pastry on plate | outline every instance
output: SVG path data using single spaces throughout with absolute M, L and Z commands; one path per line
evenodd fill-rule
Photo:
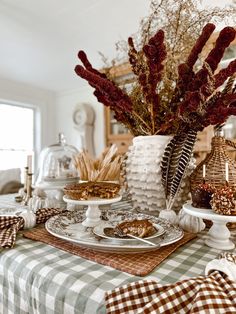
M 119 232 L 119 230 L 121 230 L 123 234 L 129 234 L 142 238 L 149 237 L 156 233 L 157 231 L 155 227 L 152 223 L 152 222 L 147 219 L 141 219 L 143 220 L 134 219 L 136 220 L 128 221 L 124 221 L 120 223 L 114 228 L 114 232 L 116 233 L 116 229 L 118 228 L 118 230 L 117 235 Z
M 86 182 L 71 184 L 65 186 L 64 191 L 65 195 L 71 199 L 78 200 L 88 200 L 92 198 L 110 199 L 111 198 L 117 197 L 120 190 L 120 184 L 115 183 L 111 182 L 93 182 L 90 181 Z

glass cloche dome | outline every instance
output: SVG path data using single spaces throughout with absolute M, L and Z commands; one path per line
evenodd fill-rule
M 73 156 L 77 154 L 78 150 L 74 146 L 66 144 L 65 136 L 61 133 L 59 135 L 59 142 L 55 144 L 49 146 L 43 149 L 40 154 L 39 159 L 39 166 L 35 182 L 35 186 L 42 186 L 49 185 L 53 186 L 64 185 L 71 182 L 75 182 L 79 179 L 78 177 L 78 173 L 73 164 Z

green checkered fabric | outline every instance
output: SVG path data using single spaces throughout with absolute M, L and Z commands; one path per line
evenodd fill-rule
M 14 248 L 0 252 L 0 313 L 7 314 L 24 314 L 28 313 L 43 314 L 68 314 L 72 313 L 81 314 L 105 313 L 104 298 L 105 292 L 127 283 L 142 279 L 149 279 L 157 281 L 163 284 L 175 282 L 179 280 L 204 274 L 204 270 L 207 263 L 218 256 L 219 251 L 204 245 L 205 231 L 194 240 L 179 248 L 160 264 L 152 273 L 147 276 L 142 278 L 118 271 L 110 267 L 101 265 L 96 263 L 71 254 L 42 243 L 23 238 L 19 238 Z M 130 205 L 124 201 L 111 207 L 118 208 L 130 209 Z M 235 239 L 236 233 L 232 233 Z

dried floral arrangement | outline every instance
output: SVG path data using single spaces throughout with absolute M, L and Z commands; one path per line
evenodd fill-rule
M 188 54 L 184 59 L 187 49 L 184 54 L 181 48 L 171 50 L 176 52 L 181 63 L 168 62 L 168 58 L 174 58 L 171 54 L 165 37 L 168 32 L 181 27 L 181 33 L 176 32 L 176 43 L 187 32 L 188 28 L 181 24 L 181 15 L 188 1 L 182 0 L 177 3 L 175 7 L 179 7 L 179 19 L 177 27 L 171 25 L 165 32 L 160 28 L 140 49 L 136 47 L 132 38 L 128 38 L 129 52 L 129 61 L 137 80 L 129 94 L 117 86 L 115 82 L 106 75 L 93 68 L 84 51 L 79 51 L 78 56 L 83 64 L 75 67 L 76 74 L 86 80 L 95 89 L 94 94 L 100 102 L 109 107 L 115 112 L 115 118 L 129 128 L 134 135 L 174 134 L 173 138 L 167 146 L 162 163 L 162 182 L 165 189 L 167 204 L 167 210 L 171 208 L 190 159 L 198 131 L 204 130 L 205 126 L 222 124 L 229 116 L 236 114 L 236 90 L 234 82 L 236 69 L 236 60 L 231 61 L 226 68 L 216 71 L 226 49 L 234 39 L 236 32 L 233 27 L 225 27 L 219 34 L 214 46 L 202 61 L 199 57 L 215 28 L 214 24 L 208 23 L 204 26 L 200 35 L 193 46 L 189 47 L 188 42 L 181 41 L 182 47 L 188 46 Z M 202 17 L 198 16 L 191 27 L 196 27 L 196 20 Z M 193 36 L 190 31 L 188 37 Z M 193 6 L 195 1 L 190 1 Z M 169 38 L 174 38 L 172 33 Z
M 108 78 L 112 79 L 115 83 L 120 85 L 120 82 L 115 79 L 116 71 L 114 65 L 127 61 L 127 54 L 132 61 L 132 48 L 130 44 L 135 47 L 138 52 L 136 56 L 137 61 L 143 72 L 149 72 L 145 54 L 143 48 L 156 33 L 158 29 L 163 29 L 165 36 L 164 42 L 167 56 L 163 62 L 164 68 L 161 74 L 161 79 L 156 86 L 159 102 L 154 104 L 152 101 L 147 102 L 143 93 L 142 83 L 140 83 L 138 75 L 133 70 L 134 74 L 128 81 L 133 80 L 133 85 L 129 84 L 127 89 L 125 83 L 125 77 L 123 84 L 121 78 L 122 88 L 128 95 L 132 103 L 132 112 L 120 115 L 117 108 L 111 104 L 107 104 L 116 114 L 117 120 L 125 125 L 131 132 L 134 136 L 141 135 L 161 134 L 170 135 L 175 134 L 179 126 L 180 121 L 175 118 L 177 109 L 173 102 L 176 84 L 179 74 L 179 65 L 188 58 L 191 50 L 205 25 L 210 22 L 217 23 L 230 18 L 231 25 L 236 25 L 236 6 L 228 6 L 224 8 L 214 7 L 202 9 L 199 0 L 152 0 L 150 3 L 150 14 L 141 20 L 139 29 L 128 42 L 123 40 L 116 43 L 117 55 L 113 60 L 109 61 L 100 53 L 106 66 L 104 70 Z M 203 56 L 199 55 L 199 61 L 194 65 L 200 67 L 204 56 L 207 52 L 203 50 Z M 152 115 L 152 107 L 155 108 L 156 115 Z
M 73 161 L 76 168 L 80 174 L 80 179 L 84 181 L 91 181 L 95 182 L 100 181 L 119 181 L 120 177 L 120 172 L 122 160 L 121 156 L 117 154 L 117 149 L 116 145 L 112 145 L 110 148 L 106 148 L 99 158 L 95 159 L 92 158 L 87 151 L 84 150 L 78 154 L 73 157 Z

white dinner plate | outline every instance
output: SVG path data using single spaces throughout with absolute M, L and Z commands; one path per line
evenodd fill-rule
M 82 225 L 82 221 L 86 218 L 84 210 L 76 210 L 57 215 L 50 218 L 45 225 L 48 232 L 57 237 L 74 243 L 80 246 L 92 249 L 98 251 L 118 253 L 139 253 L 158 249 L 157 247 L 148 245 L 141 242 L 132 240 L 126 241 L 114 240 L 105 238 L 98 236 L 93 233 L 93 228 L 89 228 Z M 184 233 L 182 229 L 169 223 L 167 220 L 139 213 L 134 213 L 131 211 L 102 210 L 102 219 L 101 224 L 106 224 L 108 221 L 118 223 L 125 220 L 143 219 L 147 219 L 151 221 L 155 224 L 159 225 L 166 231 L 160 236 L 152 239 L 152 241 L 161 247 L 174 243 L 182 238 Z
M 109 239 L 123 241 L 137 241 L 137 240 L 129 238 L 121 238 L 108 235 L 105 231 L 105 228 L 114 228 L 117 224 L 117 222 L 107 222 L 109 223 L 101 224 L 93 228 L 93 232 L 98 236 Z M 165 233 L 165 230 L 161 225 L 153 223 L 154 228 L 155 226 L 156 231 L 152 236 L 146 237 L 144 238 L 147 239 L 152 239 L 160 236 Z

